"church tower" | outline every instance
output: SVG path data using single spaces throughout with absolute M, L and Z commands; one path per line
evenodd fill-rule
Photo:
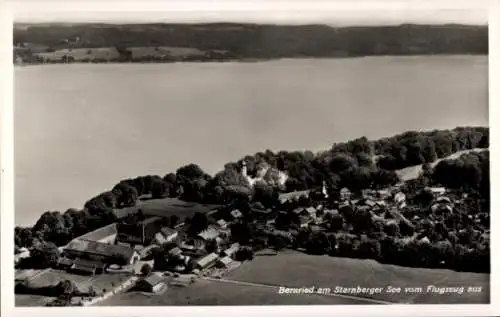
M 247 177 L 247 166 L 245 161 L 242 162 L 242 167 L 241 172 L 243 176 Z
M 328 198 L 328 195 L 326 187 L 326 183 L 327 182 L 323 181 L 322 192 L 325 198 Z

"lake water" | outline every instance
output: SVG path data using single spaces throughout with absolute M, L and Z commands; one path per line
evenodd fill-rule
M 79 208 L 88 198 L 109 189 L 121 179 L 149 174 L 164 175 L 191 161 L 211 173 L 222 168 L 224 163 L 261 150 L 300 149 L 320 150 L 329 148 L 333 142 L 347 140 L 364 135 L 370 138 L 378 138 L 413 129 L 441 129 L 464 125 L 488 125 L 487 56 L 420 56 L 416 57 L 375 57 L 344 59 L 286 60 L 252 63 L 117 64 L 86 64 L 15 67 L 15 103 L 16 225 L 32 225 L 45 210 L 65 210 L 71 207 Z

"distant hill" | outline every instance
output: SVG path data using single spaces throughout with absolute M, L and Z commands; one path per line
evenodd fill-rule
M 488 54 L 488 26 L 450 25 L 421 25 L 405 24 L 397 26 L 351 27 L 333 27 L 325 25 L 275 25 L 224 23 L 192 24 L 97 24 L 45 23 L 43 24 L 16 24 L 14 28 L 14 44 L 18 47 L 25 45 L 47 46 L 49 51 L 64 49 L 85 48 L 115 47 L 122 51 L 129 47 L 186 47 L 195 48 L 203 51 L 220 50 L 227 52 L 226 57 L 237 58 L 338 57 L 378 55 L 468 54 Z

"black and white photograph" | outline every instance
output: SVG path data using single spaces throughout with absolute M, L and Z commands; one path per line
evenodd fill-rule
M 391 10 L 360 8 L 320 10 L 311 5 L 310 10 L 252 11 L 205 10 L 121 11 L 118 4 L 113 11 L 16 10 L 12 24 L 14 205 L 13 211 L 13 304 L 17 308 L 41 307 L 180 306 L 385 305 L 491 304 L 490 202 L 489 24 L 487 7 L 411 9 L 401 5 Z

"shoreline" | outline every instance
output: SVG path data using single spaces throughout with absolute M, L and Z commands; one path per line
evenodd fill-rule
M 123 61 L 115 60 L 106 61 L 82 60 L 78 60 L 67 62 L 60 60 L 49 62 L 14 62 L 13 65 L 21 67 L 45 65 L 53 65 L 86 64 L 111 64 L 115 65 L 120 64 L 182 64 L 187 63 L 191 64 L 202 63 L 256 63 L 287 60 L 314 60 L 337 59 L 354 59 L 378 57 L 393 57 L 397 58 L 404 57 L 408 58 L 413 57 L 446 57 L 450 58 L 455 57 L 483 57 L 488 58 L 489 54 L 487 53 L 462 53 L 458 54 L 448 53 L 436 53 L 432 54 L 403 54 L 357 55 L 345 56 L 341 55 L 337 56 L 310 56 L 282 57 L 260 58 L 239 58 L 203 59 L 195 59 L 191 60 L 187 59 L 183 60 L 152 60 L 148 61 L 140 60 Z

